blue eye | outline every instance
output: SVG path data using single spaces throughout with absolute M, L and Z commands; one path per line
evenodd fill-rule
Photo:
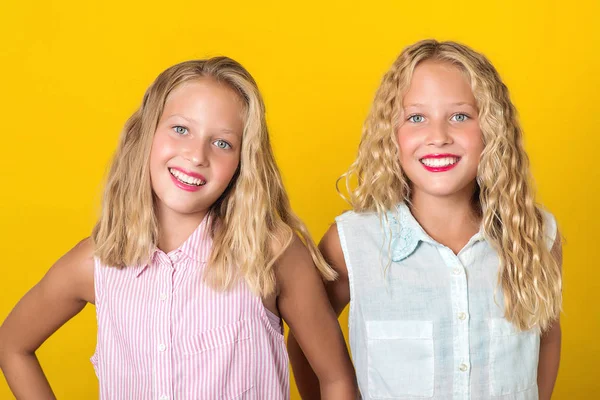
M 408 120 L 409 121 L 413 123 L 419 123 L 424 121 L 424 117 L 421 115 L 413 115 L 409 117 Z
M 230 149 L 231 147 L 231 145 L 225 141 L 220 139 L 213 142 L 213 144 L 217 147 L 221 149 Z
M 464 122 L 470 118 L 469 116 L 463 113 L 459 113 L 452 116 L 451 120 L 458 122 Z
M 188 129 L 182 126 L 174 126 L 173 129 L 178 135 L 184 135 L 188 133 Z

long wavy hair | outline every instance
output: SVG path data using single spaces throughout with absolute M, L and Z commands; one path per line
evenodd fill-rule
M 487 58 L 464 45 L 453 42 L 440 42 L 433 40 L 424 40 L 405 48 L 384 76 L 364 125 L 357 158 L 340 180 L 345 180 L 349 201 L 356 212 L 376 211 L 383 220 L 386 211 L 391 210 L 400 202 L 410 203 L 411 188 L 409 180 L 400 165 L 396 134 L 404 95 L 408 89 L 415 69 L 422 61 L 430 60 L 452 64 L 461 70 L 469 80 L 479 111 L 480 126 L 485 146 L 479 164 L 475 197 L 478 202 L 485 237 L 497 252 L 500 260 L 499 281 L 503 292 L 505 317 L 521 330 L 536 328 L 544 331 L 559 317 L 562 299 L 560 267 L 545 243 L 545 223 L 541 209 L 536 203 L 529 168 L 529 161 L 523 146 L 521 129 L 515 108 L 510 99 L 509 92 L 496 70 Z
M 216 57 L 211 59 L 187 61 L 173 66 L 162 72 L 145 93 L 142 104 L 126 123 L 107 178 L 100 218 L 93 230 L 92 236 L 95 246 L 95 254 L 104 265 L 122 267 L 146 263 L 157 244 L 159 228 L 154 207 L 154 197 L 150 179 L 149 162 L 152 141 L 167 98 L 174 89 L 187 82 L 202 79 L 213 79 L 233 89 L 243 103 L 245 121 L 239 167 L 227 189 L 209 209 L 210 228 L 213 244 L 205 275 L 207 282 L 216 289 L 227 290 L 242 276 L 253 292 L 264 297 L 272 293 L 276 286 L 274 267 L 277 259 L 289 246 L 295 235 L 299 236 L 308 249 L 316 266 L 324 278 L 332 281 L 336 274 L 327 264 L 317 249 L 306 227 L 293 212 L 274 158 L 265 119 L 265 106 L 254 79 L 238 62 L 226 57 Z

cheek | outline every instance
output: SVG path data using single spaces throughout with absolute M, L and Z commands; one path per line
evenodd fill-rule
M 230 154 L 221 157 L 218 164 L 219 166 L 218 171 L 216 171 L 220 177 L 229 181 L 233 176 L 238 167 L 239 163 L 239 155 Z
M 169 156 L 172 152 L 171 144 L 168 139 L 158 133 L 154 137 L 151 150 L 150 157 L 150 165 L 155 166 L 165 161 L 169 158 Z
M 464 146 L 469 152 L 480 155 L 484 148 L 483 137 L 482 132 L 478 126 L 466 132 L 464 139 Z
M 417 139 L 414 136 L 410 135 L 406 132 L 399 131 L 397 137 L 397 141 L 399 150 L 400 160 L 401 162 L 411 157 L 414 153 L 418 147 Z

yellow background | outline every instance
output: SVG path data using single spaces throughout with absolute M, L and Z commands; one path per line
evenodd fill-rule
M 160 71 L 181 60 L 224 54 L 241 61 L 255 77 L 264 95 L 276 154 L 294 207 L 318 239 L 336 215 L 347 207 L 334 191 L 334 182 L 354 158 L 363 121 L 381 77 L 404 46 L 425 37 L 462 41 L 488 55 L 504 77 L 520 112 L 541 202 L 555 214 L 566 237 L 564 276 L 563 357 L 554 399 L 595 399 L 599 391 L 600 269 L 597 253 L 600 185 L 597 156 L 600 147 L 600 56 L 600 4 L 596 1 L 472 1 L 369 1 L 355 6 L 349 1 L 184 1 L 18 1 L 3 0 L 0 6 L 1 135 L 0 140 L 0 321 L 18 300 L 65 251 L 90 232 L 98 211 L 102 181 L 122 125 L 140 102 L 145 89 Z M 95 315 L 91 306 L 41 346 L 38 355 L 59 399 L 96 399 L 97 382 L 89 360 L 95 345 Z M 0 378 L 0 399 L 12 398 L 4 380 Z

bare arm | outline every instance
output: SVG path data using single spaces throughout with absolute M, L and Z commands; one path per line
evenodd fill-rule
M 13 393 L 17 399 L 54 399 L 55 397 L 36 357 L 35 352 L 44 341 L 66 322 L 81 311 L 88 302 L 94 303 L 93 251 L 91 240 L 85 239 L 60 259 L 47 273 L 42 280 L 27 293 L 17 304 L 0 328 L 0 366 Z
M 321 241 L 319 248 L 328 263 L 335 269 L 338 274 L 337 280 L 327 283 L 326 288 L 327 297 L 337 317 L 350 301 L 350 294 L 347 270 L 341 247 L 336 225 L 334 224 L 328 230 Z M 314 363 L 308 361 L 304 351 L 302 350 L 306 348 L 297 342 L 302 340 L 296 338 L 293 328 L 288 337 L 288 350 L 293 371 L 297 386 L 303 399 L 313 400 L 322 398 L 319 389 L 319 379 L 317 378 L 315 366 L 310 366 Z M 339 333 L 339 325 L 336 320 L 336 328 Z M 342 342 L 345 352 L 347 351 L 344 342 Z M 317 338 L 321 335 L 314 335 Z M 348 399 L 355 398 L 353 397 L 347 397 Z
M 278 261 L 277 270 L 277 280 L 279 289 L 278 304 L 281 313 L 315 373 L 318 379 L 321 398 L 332 400 L 336 399 L 346 400 L 355 398 L 357 393 L 354 371 L 336 316 L 328 300 L 322 278 L 315 267 L 309 252 L 299 238 L 296 238 Z
M 550 400 L 558 374 L 560 360 L 561 344 L 561 331 L 560 320 L 557 320 L 550 329 L 541 336 L 538 369 L 538 388 L 540 400 Z M 557 232 L 557 236 L 551 252 L 562 268 L 562 253 L 561 236 Z

